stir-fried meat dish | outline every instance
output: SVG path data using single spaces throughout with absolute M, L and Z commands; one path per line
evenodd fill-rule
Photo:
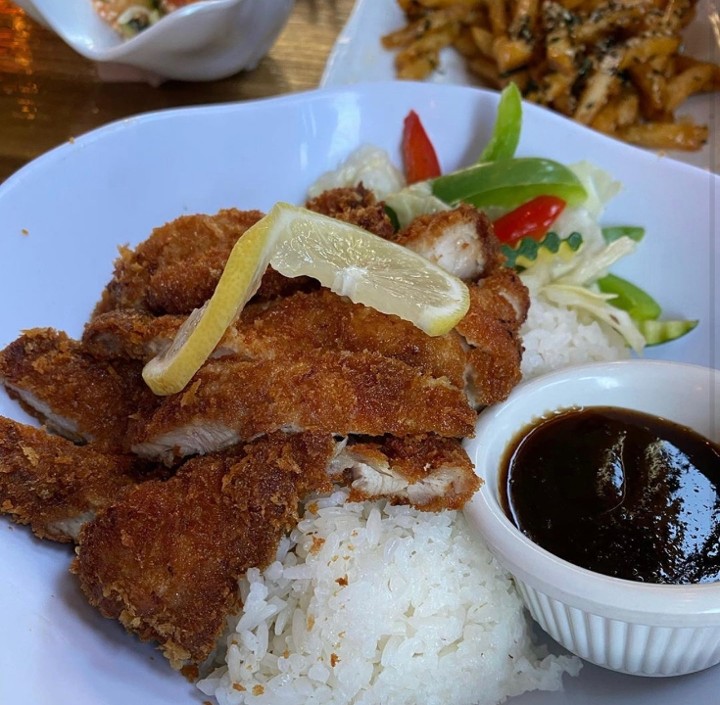
M 340 297 L 308 278 L 288 279 L 269 269 L 258 291 L 183 392 L 156 398 L 140 377 L 143 364 L 168 347 L 187 316 L 212 294 L 234 243 L 263 215 L 257 211 L 224 210 L 215 215 L 184 216 L 157 229 L 135 249 L 122 248 L 113 275 L 79 341 L 52 329 L 29 330 L 0 352 L 0 383 L 46 430 L 0 419 L 0 510 L 19 523 L 28 524 L 38 537 L 77 543 L 73 570 L 90 602 L 141 638 L 155 640 L 175 668 L 201 664 L 212 651 L 228 614 L 240 608 L 236 579 L 251 567 L 264 567 L 273 559 L 282 536 L 294 526 L 301 501 L 338 485 L 350 486 L 352 501 L 381 498 L 430 511 L 461 508 L 480 485 L 461 440 L 473 433 L 479 408 L 505 398 L 519 379 L 522 348 L 518 332 L 530 306 L 527 291 L 515 273 L 505 268 L 488 219 L 470 205 L 422 217 L 396 233 L 382 202 L 362 186 L 328 191 L 307 204 L 310 208 L 360 226 L 413 249 L 468 282 L 471 309 L 452 332 L 431 338 L 410 323 Z

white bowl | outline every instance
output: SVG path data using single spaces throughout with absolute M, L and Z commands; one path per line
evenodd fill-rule
M 649 584 L 609 577 L 576 566 L 547 552 L 522 534 L 505 514 L 500 502 L 498 473 L 505 450 L 518 433 L 529 424 L 551 412 L 572 407 L 597 406 L 617 406 L 654 414 L 691 428 L 717 442 L 720 438 L 720 371 L 693 365 L 658 361 L 636 360 L 613 363 L 584 365 L 555 372 L 519 385 L 506 401 L 482 412 L 475 437 L 468 445 L 468 452 L 485 484 L 465 509 L 471 524 L 478 529 L 501 563 L 513 576 L 532 616 L 548 634 L 573 653 L 598 665 L 624 673 L 648 676 L 673 676 L 702 670 L 720 662 L 720 582 L 684 586 Z
M 152 26 L 130 39 L 124 39 L 97 15 L 90 0 L 13 0 L 17 4 L 37 20 L 53 30 L 78 53 L 96 62 L 131 66 L 162 78 L 203 81 L 224 78 L 242 70 L 254 68 L 271 47 L 287 20 L 293 5 L 293 0 L 208 0 L 183 7 L 169 14 Z

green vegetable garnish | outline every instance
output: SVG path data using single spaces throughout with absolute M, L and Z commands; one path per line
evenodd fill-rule
M 637 286 L 622 278 L 612 274 L 608 274 L 596 281 L 600 291 L 607 294 L 614 294 L 615 298 L 611 299 L 610 303 L 617 308 L 627 311 L 635 321 L 652 320 L 659 318 L 661 311 L 660 305 L 648 294 Z
M 384 203 L 384 210 L 386 214 L 391 222 L 394 230 L 396 233 L 400 228 L 400 224 L 398 216 L 395 210 L 390 206 Z
M 659 320 L 662 311 L 660 306 L 649 294 L 630 282 L 612 274 L 608 274 L 597 281 L 600 291 L 606 294 L 614 294 L 614 298 L 608 300 L 609 304 L 628 313 L 645 339 L 648 346 L 657 345 L 671 341 L 683 336 L 695 328 L 698 324 L 698 320 Z
M 627 237 L 636 242 L 640 242 L 643 238 L 645 234 L 645 228 L 633 226 L 615 226 L 611 227 L 606 227 L 602 228 L 602 234 L 605 241 L 608 244 L 622 237 Z
M 454 204 L 463 201 L 479 207 L 486 206 L 501 206 L 511 208 L 540 195 L 552 195 L 563 199 L 571 206 L 581 204 L 587 196 L 586 190 L 580 181 L 568 167 L 549 159 L 529 157 L 506 159 L 478 164 L 434 179 L 431 184 L 433 194 L 447 203 Z
M 644 320 L 636 322 L 641 333 L 645 339 L 648 346 L 657 345 L 675 340 L 683 336 L 694 329 L 698 324 L 698 320 Z
M 510 83 L 501 93 L 497 109 L 496 118 L 491 137 L 478 159 L 478 163 L 508 159 L 513 157 L 520 139 L 522 120 L 522 100 L 520 91 L 514 83 Z
M 583 241 L 581 234 L 573 231 L 567 238 L 560 238 L 556 232 L 549 232 L 539 241 L 533 238 L 524 238 L 514 247 L 507 245 L 501 246 L 501 251 L 506 257 L 505 266 L 512 268 L 525 269 L 533 265 L 543 252 L 553 255 L 558 254 L 562 250 L 564 255 L 570 255 L 578 251 Z
M 587 192 L 579 179 L 569 168 L 558 162 L 542 158 L 513 158 L 519 140 L 522 122 L 522 103 L 519 91 L 513 83 L 503 91 L 499 102 L 492 136 L 482 153 L 478 163 L 470 167 L 441 176 L 429 181 L 434 195 L 446 203 L 453 205 L 462 201 L 479 207 L 496 206 L 511 208 L 541 195 L 556 196 L 562 199 L 570 206 L 579 205 L 587 198 Z

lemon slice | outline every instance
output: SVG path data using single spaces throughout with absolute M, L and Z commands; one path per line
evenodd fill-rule
M 308 275 L 336 293 L 385 313 L 396 315 L 411 322 L 431 336 L 446 334 L 462 319 L 469 307 L 469 291 L 462 281 L 409 249 L 383 239 L 354 225 L 285 203 L 278 203 L 240 238 L 234 247 L 212 297 L 189 317 L 166 352 L 147 363 L 143 371 L 144 380 L 156 394 L 163 395 L 180 392 L 210 354 L 239 312 L 256 291 L 268 264 L 287 277 Z
M 334 292 L 385 313 L 396 315 L 411 322 L 431 336 L 443 335 L 455 326 L 469 309 L 468 287 L 459 279 L 411 250 L 386 240 L 354 225 L 287 204 L 278 204 L 290 216 L 286 232 L 277 241 L 269 263 L 279 272 L 289 277 L 305 275 L 312 277 Z

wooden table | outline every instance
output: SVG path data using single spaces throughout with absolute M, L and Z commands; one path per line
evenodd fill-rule
M 352 8 L 353 0 L 297 0 L 289 21 L 274 47 L 256 69 L 224 80 L 205 83 L 168 82 L 156 88 L 144 83 L 109 83 L 99 80 L 97 66 L 74 52 L 51 32 L 38 25 L 8 0 L 0 0 L 0 182 L 36 156 L 69 139 L 108 122 L 141 112 L 172 107 L 253 99 L 314 88 L 318 86 L 327 57 Z M 78 0 L 56 0 L 60 2 L 73 2 Z

